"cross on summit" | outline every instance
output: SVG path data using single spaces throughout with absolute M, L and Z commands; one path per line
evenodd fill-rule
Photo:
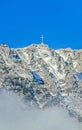
M 42 34 L 41 39 L 41 44 L 44 44 L 44 36 Z

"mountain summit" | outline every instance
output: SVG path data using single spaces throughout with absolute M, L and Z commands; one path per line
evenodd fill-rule
M 59 105 L 65 108 L 71 116 L 77 117 L 79 121 L 82 121 L 82 50 L 73 50 L 69 48 L 65 49 L 54 50 L 48 47 L 48 45 L 44 44 L 34 44 L 30 46 L 20 49 L 21 48 L 15 49 L 9 48 L 7 44 L 3 44 L 1 45 L 0 46 L 0 90 L 4 89 L 9 92 L 13 92 L 20 96 L 22 96 L 26 104 L 28 105 L 28 103 L 34 106 L 34 105 L 40 108 L 50 107 L 52 106 Z

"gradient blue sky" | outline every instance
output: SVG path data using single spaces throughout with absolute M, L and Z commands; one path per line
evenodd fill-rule
M 43 34 L 45 38 L 45 43 L 46 43 L 51 47 L 56 49 L 61 48 L 65 48 L 70 47 L 74 49 L 78 49 L 82 48 L 82 0 L 28 0 L 12 0 L 14 1 L 8 0 L 0 0 L 0 44 L 2 43 L 6 43 L 11 47 L 23 47 L 33 43 L 37 43 L 37 44 L 41 42 L 40 36 Z

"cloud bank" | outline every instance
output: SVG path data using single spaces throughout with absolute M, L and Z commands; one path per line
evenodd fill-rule
M 35 108 L 30 110 L 29 108 L 25 108 L 24 104 L 13 94 L 11 95 L 6 94 L 8 93 L 2 93 L 1 91 L 0 96 L 0 130 L 82 130 L 82 124 L 77 121 L 73 118 L 70 118 L 65 111 L 61 108 L 55 107 L 51 108 L 47 109 L 49 108 L 43 110 L 39 110 Z

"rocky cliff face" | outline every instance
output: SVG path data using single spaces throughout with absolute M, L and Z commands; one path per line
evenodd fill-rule
M 73 50 L 69 48 L 65 49 L 54 50 L 49 48 L 48 47 L 48 46 L 44 44 L 32 45 L 31 46 L 20 49 L 13 49 L 9 48 L 6 44 L 2 44 L 1 46 L 0 44 L 0 90 L 4 89 L 9 92 L 13 92 L 22 97 L 23 97 L 24 100 L 26 104 L 35 105 L 40 108 L 49 107 L 56 105 L 60 105 L 64 107 L 68 112 L 70 115 L 76 117 L 80 121 L 82 121 L 82 50 Z

